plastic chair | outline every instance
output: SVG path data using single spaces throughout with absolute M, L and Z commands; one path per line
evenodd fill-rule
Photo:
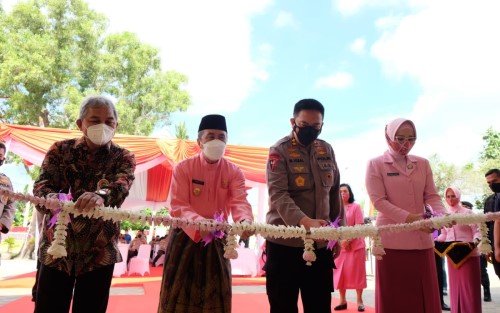
M 150 271 L 149 262 L 151 249 L 151 245 L 147 244 L 144 244 L 139 247 L 137 256 L 131 258 L 130 261 L 128 270 L 128 274 L 139 273 L 142 277 L 147 272 L 149 275 Z
M 120 251 L 123 261 L 115 264 L 113 275 L 115 277 L 119 277 L 123 274 L 127 272 L 127 266 L 128 250 L 129 244 L 118 244 L 118 247 Z

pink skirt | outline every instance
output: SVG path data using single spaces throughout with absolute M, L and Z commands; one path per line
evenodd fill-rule
M 367 286 L 365 261 L 366 257 L 365 253 L 365 249 L 359 249 L 352 251 L 347 251 L 342 248 L 340 255 L 335 260 L 336 269 L 334 271 L 334 288 L 343 290 L 348 289 L 365 289 Z
M 385 249 L 386 255 L 384 255 L 382 260 L 376 260 L 376 267 L 375 306 L 377 313 L 395 313 L 399 312 L 410 313 L 442 313 L 434 254 L 433 248 L 422 250 L 403 250 Z
M 452 263 L 448 259 L 450 301 L 451 311 L 453 313 L 482 312 L 481 293 L 480 259 L 479 256 L 473 256 L 468 259 L 459 269 L 455 269 Z

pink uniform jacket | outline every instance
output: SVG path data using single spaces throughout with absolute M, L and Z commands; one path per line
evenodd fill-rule
M 440 241 L 449 242 L 454 241 L 471 242 L 475 239 L 481 239 L 481 235 L 478 228 L 476 224 L 466 225 L 460 225 L 456 224 L 449 228 L 446 227 L 441 230 L 441 234 L 436 238 L 436 241 Z M 450 208 L 450 213 L 460 213 L 473 214 L 471 210 L 457 205 Z
M 376 220 L 377 226 L 393 224 L 404 223 L 409 213 L 424 213 L 424 208 L 426 204 L 430 205 L 435 212 L 446 213 L 446 209 L 443 204 L 434 184 L 432 173 L 428 160 L 412 155 L 407 156 L 406 168 L 401 168 L 395 164 L 393 158 L 387 150 L 383 155 L 369 161 L 366 174 L 366 187 L 371 200 L 378 213 Z M 382 232 L 381 237 L 384 248 L 405 250 L 428 249 L 434 246 L 431 234 L 420 231 L 392 233 Z
M 363 225 L 364 221 L 363 212 L 359 204 L 355 203 L 351 203 L 344 207 L 346 220 L 346 226 L 353 226 L 357 224 Z M 357 238 L 351 240 L 350 244 L 351 250 L 365 249 L 365 238 Z
M 202 153 L 198 155 L 181 162 L 175 167 L 172 180 L 171 193 L 171 216 L 176 217 L 185 218 L 191 220 L 214 219 L 214 213 L 224 213 L 224 220 L 227 220 L 230 213 L 234 222 L 239 222 L 243 220 L 253 221 L 253 216 L 251 206 L 247 200 L 247 193 L 245 187 L 245 179 L 243 174 L 237 166 L 223 158 L 216 163 L 211 164 L 206 162 Z M 193 228 L 183 228 L 187 235 L 196 242 L 200 241 L 199 233 Z

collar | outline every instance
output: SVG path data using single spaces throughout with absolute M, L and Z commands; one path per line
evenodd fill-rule
M 82 148 L 86 150 L 90 151 L 87 143 L 84 136 L 81 137 L 75 140 L 75 142 L 73 146 L 73 148 Z M 111 148 L 111 145 L 115 145 L 114 144 L 111 140 L 110 142 L 96 150 L 94 151 L 98 151 L 105 150 L 109 152 Z
M 383 155 L 383 159 L 384 163 L 394 163 L 395 161 L 394 157 L 392 156 L 388 150 L 386 150 Z M 409 162 L 415 163 L 419 160 L 413 155 L 408 154 L 406 157 Z

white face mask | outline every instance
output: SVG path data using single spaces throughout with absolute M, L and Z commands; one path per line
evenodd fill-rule
M 222 141 L 218 139 L 214 139 L 203 144 L 203 150 L 204 156 L 208 159 L 212 161 L 216 161 L 218 160 L 224 155 L 226 144 Z
M 103 123 L 95 125 L 94 125 L 87 128 L 87 136 L 90 140 L 93 143 L 98 146 L 102 146 L 106 144 L 111 141 L 113 137 L 115 132 L 114 128 L 110 127 L 110 126 Z

